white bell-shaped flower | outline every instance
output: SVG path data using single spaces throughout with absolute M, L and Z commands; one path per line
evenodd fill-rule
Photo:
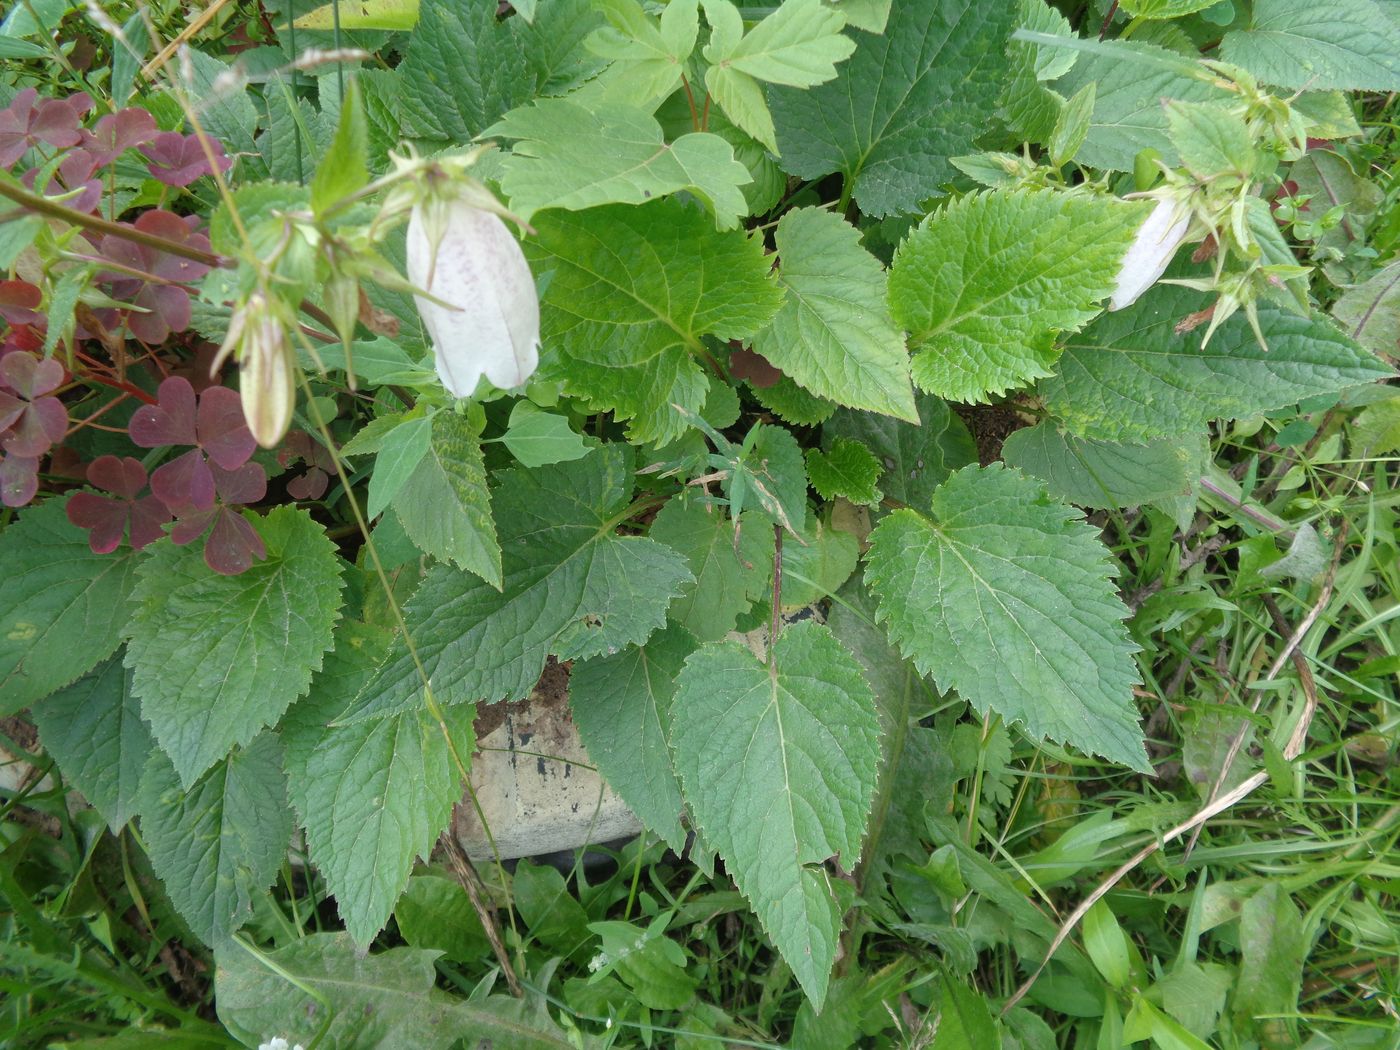
M 499 215 L 459 199 L 414 205 L 407 232 L 407 271 L 411 282 L 434 298 L 416 297 L 418 309 L 434 347 L 438 374 L 445 387 L 456 397 L 471 396 L 483 374 L 500 389 L 521 386 L 537 368 L 540 318 L 536 286 L 519 245 Z
M 1162 276 L 1188 232 L 1191 220 L 1190 210 L 1175 197 L 1162 197 L 1143 223 L 1122 261 L 1108 308 L 1111 312 L 1120 310 L 1132 304 Z

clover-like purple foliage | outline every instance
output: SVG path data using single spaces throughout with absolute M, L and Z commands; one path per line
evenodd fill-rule
M 153 139 L 141 147 L 141 151 L 149 162 L 148 169 L 151 176 L 164 184 L 176 187 L 188 186 L 200 177 L 214 171 L 197 135 L 184 135 L 177 132 L 164 132 L 155 135 Z M 227 172 L 234 162 L 224 154 L 221 143 L 211 139 L 210 145 L 221 172 Z
M 150 479 L 153 493 L 174 510 L 178 507 L 201 511 L 213 506 L 216 496 L 215 479 L 208 460 L 225 471 L 235 471 L 246 463 L 257 445 L 244 420 L 240 394 L 224 386 L 209 387 L 197 398 L 190 382 L 180 376 L 164 380 L 158 390 L 158 404 L 142 406 L 134 413 L 129 425 L 130 438 L 141 448 L 188 445 L 197 446 L 157 468 Z
M 115 271 L 102 274 L 103 279 L 110 281 L 114 298 L 130 302 L 140 309 L 129 311 L 126 326 L 135 337 L 148 344 L 160 344 L 173 332 L 181 332 L 188 328 L 191 320 L 190 297 L 186 285 L 202 278 L 210 270 L 207 265 L 107 234 L 100 245 L 104 258 L 150 277 L 146 278 Z M 182 217 L 162 209 L 144 212 L 134 223 L 135 229 L 205 251 L 211 246 L 206 235 L 193 231 L 198 217 Z
M 136 107 L 129 107 L 100 118 L 91 130 L 82 132 L 82 139 L 85 150 L 92 155 L 97 166 L 104 167 L 110 164 L 126 150 L 140 146 L 153 140 L 158 134 L 154 118 L 149 111 Z
M 310 434 L 304 431 L 298 430 L 289 433 L 276 459 L 284 467 L 289 467 L 300 460 L 306 463 L 305 472 L 287 482 L 287 493 L 297 500 L 316 500 L 325 494 L 329 484 L 329 477 L 335 468 L 334 460 L 329 451 Z
M 173 516 L 164 503 L 154 495 L 140 495 L 148 482 L 145 467 L 135 458 L 103 455 L 88 466 L 87 479 L 93 486 L 113 495 L 106 496 L 84 491 L 73 493 L 66 504 L 67 517 L 73 524 L 90 532 L 89 543 L 94 553 L 105 554 L 116 550 L 129 528 L 131 548 L 139 550 L 163 536 L 163 527 Z
M 265 545 L 253 526 L 233 507 L 257 503 L 266 496 L 266 475 L 261 465 L 249 462 L 234 470 L 225 470 L 214 464 L 211 470 L 219 503 L 207 508 L 175 505 L 170 507 L 177 520 L 170 533 L 172 541 L 178 545 L 191 543 L 202 535 L 213 525 L 205 542 L 204 559 L 211 570 L 224 575 L 237 575 L 249 568 L 254 560 L 260 560 L 266 556 Z
M 35 310 L 42 304 L 42 292 L 35 284 L 22 280 L 0 280 L 0 316 L 12 326 L 35 324 L 43 319 L 43 315 Z
M 78 145 L 83 137 L 78 127 L 82 117 L 92 106 L 92 98 L 83 92 L 60 99 L 38 99 L 35 88 L 27 88 L 17 94 L 8 107 L 0 111 L 0 167 L 10 168 L 30 149 L 43 142 L 60 149 Z
M 63 366 L 53 358 L 45 359 L 20 351 L 5 354 L 0 360 L 0 445 L 7 454 L 27 459 L 41 456 L 66 435 L 68 412 L 58 397 L 47 396 L 61 384 L 64 374 Z
M 172 541 L 180 545 L 193 542 L 208 531 L 204 549 L 205 562 L 214 572 L 235 576 L 266 555 L 265 545 L 252 525 L 235 507 L 260 502 L 266 495 L 267 479 L 262 465 L 248 461 L 257 445 L 245 423 L 240 394 L 228 388 L 214 385 L 197 396 L 188 380 L 173 376 L 161 382 L 155 405 L 144 405 L 134 413 L 128 429 L 133 442 L 142 447 L 193 445 L 192 449 L 158 467 L 149 480 L 152 492 L 176 520 L 170 531 Z

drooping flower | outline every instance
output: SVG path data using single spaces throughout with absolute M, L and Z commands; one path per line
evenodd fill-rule
M 1171 262 L 1177 249 L 1186 238 L 1191 224 L 1191 211 L 1175 196 L 1160 197 L 1156 206 L 1143 223 L 1122 261 L 1108 309 L 1112 311 L 1121 310 L 1132 304 L 1160 278 Z
M 230 353 L 237 349 L 240 368 L 242 404 L 248 427 L 256 441 L 265 448 L 275 448 L 290 427 L 295 401 L 296 374 L 293 350 L 288 337 L 289 318 L 278 301 L 255 291 L 234 313 L 224 342 L 211 367 L 211 373 L 217 370 Z
M 502 219 L 493 212 L 477 206 L 463 194 L 445 199 L 431 197 L 413 206 L 407 233 L 407 268 L 410 281 L 433 297 L 416 296 L 418 309 L 435 350 L 437 372 L 445 387 L 456 397 L 470 397 L 483 374 L 495 386 L 507 389 L 522 385 L 537 368 L 540 318 L 537 290 L 521 248 Z

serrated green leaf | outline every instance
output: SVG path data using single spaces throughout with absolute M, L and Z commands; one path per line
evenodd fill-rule
M 666 5 L 658 22 L 650 18 L 636 0 L 597 0 L 596 5 L 610 24 L 593 32 L 587 39 L 588 49 L 612 61 L 611 65 L 581 89 L 579 97 L 589 103 L 624 104 L 650 109 L 678 88 L 698 35 L 698 0 L 677 0 Z
M 108 556 L 92 553 L 87 533 L 67 521 L 62 500 L 54 499 L 21 510 L 18 520 L 0 533 L 0 577 L 3 581 L 4 598 L 0 609 L 0 714 L 12 714 L 85 674 L 117 648 L 128 617 L 127 601 L 135 584 L 136 553 L 126 549 Z
M 1332 0 L 1323 6 L 1306 0 L 1255 0 L 1248 28 L 1227 33 L 1221 43 L 1221 58 L 1244 68 L 1267 83 L 1292 88 L 1393 91 L 1400 90 L 1400 25 L 1372 0 Z
M 886 304 L 886 273 L 877 260 L 860 246 L 859 232 L 837 215 L 823 209 L 807 208 L 788 212 L 779 223 L 775 235 L 780 264 L 779 282 L 787 293 L 783 306 L 769 326 L 755 334 L 752 348 L 811 393 L 847 406 L 879 412 L 912 421 L 916 418 L 907 350 Z
M 1065 103 L 1058 116 L 1048 144 L 1053 166 L 1060 167 L 1072 160 L 1082 145 L 1088 132 L 1095 101 L 1095 85 L 1091 83 L 1084 87 Z
M 713 31 L 703 53 L 709 65 L 705 75 L 706 88 L 729 117 L 740 127 L 777 153 L 774 127 L 759 82 L 806 88 L 831 80 L 836 74 L 836 66 L 855 50 L 855 42 L 840 33 L 846 22 L 842 14 L 818 0 L 788 0 L 744 34 L 739 12 L 729 0 L 704 0 L 706 15 Z
M 283 734 L 291 800 L 306 831 L 310 856 L 326 881 L 348 933 L 358 945 L 368 945 L 385 925 L 419 855 L 427 858 L 438 835 L 449 825 L 453 806 L 462 799 L 461 779 L 441 726 L 427 711 L 408 711 L 345 725 L 334 724 L 391 646 L 391 631 L 351 622 L 337 630 L 337 645 L 313 684 L 311 694 L 284 718 Z M 474 747 L 474 704 L 449 707 L 443 712 L 458 758 L 467 765 Z
M 802 451 L 791 431 L 779 426 L 759 423 L 751 434 L 752 447 L 748 455 L 742 459 L 726 483 L 726 491 L 733 505 L 736 500 L 736 486 L 742 484 L 749 507 L 753 502 L 772 523 L 794 533 L 802 532 L 807 519 L 806 495 L 808 484 Z
M 935 490 L 952 472 L 978 460 L 976 445 L 964 424 L 942 399 L 920 392 L 915 398 L 920 423 L 914 425 L 864 412 L 839 411 L 823 426 L 823 444 L 827 445 L 842 437 L 859 441 L 873 451 L 885 469 L 881 483 L 886 496 L 908 506 L 925 507 Z
M 304 693 L 332 640 L 331 629 L 340 611 L 340 564 L 323 528 L 296 507 L 279 507 L 253 522 L 267 548 L 267 557 L 236 577 L 216 574 L 206 566 L 199 545 L 176 547 L 167 539 L 150 546 L 138 570 L 139 580 L 132 596 L 126 663 L 132 669 L 145 720 L 188 787 L 234 746 L 248 744 L 266 726 L 275 724 L 291 702 Z M 172 662 L 172 652 L 185 656 Z
M 188 54 L 189 79 L 182 78 L 184 90 L 192 97 L 203 100 L 199 114 L 202 130 L 223 145 L 226 155 L 238 161 L 237 175 L 241 178 L 256 179 L 266 177 L 267 169 L 255 147 L 254 136 L 258 123 L 258 114 L 241 78 L 233 76 L 234 87 L 226 90 L 223 85 L 231 76 L 231 66 L 203 50 L 192 48 Z
M 320 157 L 311 187 L 311 198 L 313 210 L 319 213 L 332 204 L 362 188 L 369 181 L 368 162 L 368 130 L 359 88 L 356 81 L 350 79 L 341 107 L 338 127 L 327 152 Z
M 834 439 L 829 450 L 809 449 L 806 453 L 807 470 L 813 488 L 825 499 L 844 498 L 853 503 L 865 505 L 879 504 L 883 496 L 876 484 L 884 470 L 881 463 L 867 447 L 859 442 L 848 438 L 840 437 Z
M 1203 10 L 1216 4 L 1220 0 L 1122 0 L 1120 6 L 1124 13 L 1132 17 L 1139 17 L 1149 20 L 1160 20 L 1176 18 Z
M 1332 307 L 1333 316 L 1358 343 L 1374 353 L 1400 357 L 1400 261 L 1396 261 L 1380 270 L 1363 283 L 1344 292 Z
M 999 102 L 1001 116 L 1013 133 L 1024 141 L 1049 143 L 1065 102 L 1060 95 L 1046 87 L 1044 83 L 1062 75 L 1071 68 L 1078 56 L 1076 52 L 1068 49 L 1036 45 L 1013 39 L 1008 46 L 1007 52 L 1011 67 L 1011 76 L 1003 88 Z M 1044 0 L 1019 0 L 1018 28 L 1051 35 L 1066 36 L 1074 34 L 1070 22 Z
M 255 1046 L 275 1031 L 289 1042 L 310 1046 L 320 1037 L 322 1046 L 351 1050 L 447 1050 L 465 1038 L 467 1045 L 509 1047 L 513 1050 L 570 1050 L 572 1045 L 550 1019 L 544 1001 L 533 995 L 524 1000 L 484 995 L 465 1001 L 435 988 L 437 951 L 400 947 L 367 956 L 343 933 L 314 933 L 267 953 L 267 962 L 239 946 L 217 953 L 214 995 L 220 1021 L 246 1045 Z
M 1036 390 L 1048 408 L 1073 434 L 1102 440 L 1137 442 L 1192 433 L 1212 419 L 1245 416 L 1287 406 L 1305 398 L 1381 380 L 1392 374 L 1384 364 L 1351 341 L 1327 319 L 1301 317 L 1269 307 L 1259 308 L 1260 327 L 1270 349 L 1260 348 L 1245 318 L 1239 314 L 1219 326 L 1208 347 L 1201 348 L 1201 330 L 1177 336 L 1176 323 L 1209 305 L 1210 296 L 1177 286 L 1159 284 L 1128 309 L 1108 314 L 1068 342 L 1056 376 L 1041 382 Z
M 1039 482 L 995 464 L 986 468 L 970 466 L 956 473 L 933 494 L 931 520 L 907 509 L 891 513 L 872 532 L 866 580 L 879 600 L 878 616 L 901 651 L 944 690 L 955 689 L 980 712 L 995 710 L 1007 720 L 1021 722 L 1032 737 L 1062 741 L 1141 770 L 1149 770 L 1131 690 L 1138 679 L 1123 619 L 1128 615 L 1113 586 L 1114 564 L 1095 532 L 1073 508 L 1052 499 Z
M 421 549 L 441 560 L 450 561 L 499 588 L 501 579 L 501 557 L 479 439 L 466 419 L 451 411 L 441 411 L 432 416 L 430 447 L 400 489 L 393 505 L 408 537 Z
M 735 159 L 731 145 L 717 135 L 695 131 L 665 143 L 658 121 L 644 109 L 612 104 L 595 111 L 570 99 L 542 99 L 511 111 L 484 134 L 515 141 L 511 154 L 502 159 L 501 186 L 518 216 L 528 221 L 536 211 L 554 207 L 574 211 L 611 203 L 639 204 L 687 189 L 711 205 L 718 229 L 734 228 L 747 210 L 741 187 L 752 180 L 747 168 Z
M 200 939 L 214 948 L 226 942 L 252 914 L 252 900 L 270 886 L 285 855 L 293 828 L 281 762 L 281 748 L 274 733 L 263 733 L 247 746 L 218 761 L 186 789 L 166 754 L 158 750 L 152 752 L 138 791 L 142 836 L 150 861 L 177 910 Z
M 139 782 L 155 743 L 140 714 L 139 701 L 132 687 L 130 672 L 123 666 L 119 655 L 114 655 L 76 682 L 34 705 L 31 712 L 44 749 L 57 762 L 66 782 L 77 789 L 105 819 L 115 834 L 136 814 Z
M 927 217 L 900 247 L 891 269 L 889 295 L 896 321 L 910 333 L 915 383 L 930 392 L 957 401 L 982 401 L 1049 374 L 1059 354 L 1055 335 L 1079 329 L 1099 312 L 1097 303 L 1113 291 L 1120 264 L 1145 214 L 1145 206 L 1109 199 L 1068 196 L 1051 190 L 986 192 L 962 198 Z
M 750 387 L 752 395 L 763 406 L 785 422 L 803 426 L 816 426 L 831 418 L 838 408 L 835 403 L 815 395 L 795 383 L 790 377 L 783 375 L 774 385 L 763 387 Z
M 783 611 L 795 611 L 824 600 L 839 590 L 856 570 L 860 551 L 860 544 L 854 535 L 831 527 L 819 519 L 813 519 L 800 535 L 801 542 L 785 541 L 782 554 L 783 581 L 780 599 Z
M 856 866 L 876 782 L 879 731 L 873 696 L 857 662 L 824 627 L 808 620 L 783 630 L 766 666 L 739 643 L 709 643 L 689 657 L 678 679 L 671 740 L 686 799 L 708 844 L 714 847 L 813 1004 L 819 1009 L 824 999 L 844 910 L 825 862 L 835 856 L 846 870 Z
M 1201 457 L 1189 442 L 1156 441 L 1150 444 L 1123 444 L 1082 438 L 1062 432 L 1050 420 L 1012 433 L 1003 444 L 1002 457 L 1006 464 L 1043 480 L 1053 495 L 1080 506 L 1100 508 L 1134 506 L 1188 494 L 1195 479 L 1190 473 Z
M 408 417 L 394 415 L 373 422 L 394 420 L 394 425 L 384 433 L 377 443 L 377 448 L 370 448 L 367 440 L 358 447 L 345 446 L 350 451 L 342 450 L 345 455 L 355 455 L 371 451 L 377 452 L 373 473 L 370 478 L 364 513 L 368 519 L 375 519 L 393 502 L 405 483 L 428 451 L 432 436 L 432 419 L 424 414 Z M 368 427 L 356 435 L 355 441 L 371 431 Z
M 1223 173 L 1232 173 L 1245 177 L 1253 173 L 1254 155 L 1250 133 L 1242 117 L 1217 105 L 1168 100 L 1164 103 L 1167 115 L 1169 133 L 1183 166 L 1202 180 Z
M 784 170 L 810 180 L 838 171 L 864 213 L 875 216 L 912 211 L 954 173 L 946 158 L 970 152 L 974 139 L 984 131 L 993 114 L 1007 68 L 1004 48 L 1016 14 L 1013 3 L 986 4 L 967 0 L 932 0 L 894 5 L 883 35 L 861 34 L 855 50 L 832 81 L 809 90 L 777 88 L 768 93 Z
M 694 357 L 704 354 L 702 335 L 745 340 L 769 321 L 781 305 L 782 291 L 770 277 L 761 239 L 736 231 L 717 233 L 708 217 L 673 197 L 638 207 L 611 205 L 579 213 L 548 213 L 536 218 L 537 235 L 523 245 L 536 275 L 553 271 L 541 302 L 541 340 L 555 352 L 542 360 L 541 378 L 563 382 L 568 392 L 629 422 L 630 439 L 660 445 L 679 437 L 686 425 L 673 404 L 698 414 L 709 384 Z
M 444 565 L 431 570 L 404 610 L 408 628 L 439 703 L 523 699 L 535 685 L 550 652 L 564 658 L 582 658 L 639 644 L 664 622 L 666 608 L 690 577 L 679 554 L 647 538 L 615 534 L 632 492 L 631 460 L 626 448 L 608 444 L 576 463 L 505 472 L 493 497 L 500 531 L 508 538 L 503 550 L 503 587 L 500 591 Z M 342 722 L 422 707 L 422 685 L 414 660 L 400 642 Z
M 737 539 L 734 522 L 717 507 L 703 505 L 695 500 L 678 497 L 667 502 L 655 517 L 649 535 L 684 556 L 695 582 L 683 585 L 680 596 L 671 604 L 669 616 L 701 641 L 718 640 L 733 630 L 737 618 L 766 592 L 772 569 L 774 542 L 772 529 L 759 513 L 748 511 L 743 516 Z
M 530 62 L 517 19 L 498 20 L 490 4 L 463 4 L 447 0 L 421 0 L 420 18 L 398 70 L 399 108 L 405 132 L 417 137 L 466 144 L 512 108 L 532 98 L 539 82 Z
M 1090 50 L 1080 52 L 1072 70 L 1054 82 L 1054 89 L 1070 97 L 1090 83 L 1095 83 L 1095 104 L 1088 132 L 1076 159 L 1082 165 L 1132 172 L 1135 158 L 1142 149 L 1157 149 L 1166 165 L 1175 165 L 1178 159 L 1168 132 L 1167 114 L 1161 103 L 1164 98 L 1187 102 L 1232 104 L 1237 96 L 1212 83 L 1201 65 L 1147 42 L 1101 41 Z M 1041 52 L 1059 50 L 1042 45 Z
M 544 411 L 528 401 L 520 400 L 512 410 L 507 430 L 500 440 L 524 467 L 535 467 L 580 459 L 592 450 L 571 427 L 565 417 Z
M 631 647 L 617 654 L 574 663 L 569 682 L 571 714 L 585 748 L 605 779 L 652 833 L 659 835 L 677 854 L 684 850 L 686 835 L 680 821 L 683 803 L 668 744 L 675 680 L 686 657 L 696 648 L 696 640 L 682 628 L 672 625 L 653 635 L 642 647 Z
M 886 26 L 893 0 L 825 0 L 827 5 L 840 12 L 850 26 L 876 34 L 882 33 Z

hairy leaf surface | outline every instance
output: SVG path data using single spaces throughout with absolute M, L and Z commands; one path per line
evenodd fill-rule
M 1209 296 L 1183 287 L 1159 284 L 1128 309 L 1106 315 L 1068 341 L 1056 375 L 1039 383 L 1038 392 L 1050 410 L 1069 430 L 1084 437 L 1115 441 L 1141 441 L 1192 433 L 1211 419 L 1238 417 L 1284 407 L 1302 399 L 1380 380 L 1392 373 L 1381 361 L 1359 347 L 1326 319 L 1302 317 L 1265 306 L 1258 311 L 1268 350 L 1261 348 L 1242 313 L 1220 325 L 1207 347 L 1202 347 L 1203 329 L 1179 335 L 1174 330 L 1179 321 L 1209 305 Z
M 823 862 L 834 857 L 848 870 L 857 862 L 876 782 L 879 728 L 873 696 L 858 663 L 823 626 L 807 620 L 782 631 L 766 667 L 745 647 L 734 642 L 709 643 L 689 657 L 680 675 L 673 711 L 672 743 L 686 798 L 708 844 L 716 849 L 810 999 L 819 1009 L 824 998 L 846 903 Z
M 973 140 L 987 128 L 1007 69 L 1006 41 L 1015 19 L 1015 4 L 960 0 L 894 4 L 883 35 L 859 34 L 855 53 L 841 66 L 835 79 L 811 89 L 771 88 L 769 97 L 784 169 L 805 179 L 814 179 L 839 171 L 866 215 L 878 216 L 912 211 L 954 173 L 946 158 L 970 152 Z
M 563 382 L 568 391 L 628 422 L 632 440 L 662 444 L 679 436 L 686 426 L 672 404 L 698 414 L 709 384 L 694 356 L 704 353 L 701 335 L 737 340 L 750 337 L 774 316 L 782 302 L 782 290 L 770 279 L 761 239 L 736 231 L 718 233 L 704 213 L 672 198 L 637 207 L 611 205 L 577 213 L 554 212 L 537 217 L 538 234 L 524 244 L 536 275 L 551 274 L 542 301 L 543 375 Z
M 1044 481 L 1051 493 L 1071 503 L 1088 507 L 1121 507 L 1132 506 L 1186 494 L 1196 479 L 1190 475 L 1201 459 L 1200 450 L 1187 443 L 1159 441 L 1148 444 L 1125 444 L 1082 438 L 1062 432 L 1052 421 L 1044 421 L 1035 426 L 1016 431 L 1005 441 L 1002 451 L 1004 462 Z
M 45 750 L 57 761 L 66 781 L 81 792 L 116 833 L 136 814 L 139 783 L 155 743 L 140 713 L 140 703 L 132 687 L 131 674 L 118 655 L 112 656 L 82 678 L 35 705 L 31 711 Z
M 54 499 L 25 509 L 0 537 L 0 574 L 4 595 L 0 605 L 0 714 L 11 714 L 86 673 L 116 649 L 129 614 L 127 600 L 135 584 L 136 555 L 128 549 L 109 555 L 97 555 L 89 548 L 88 533 L 68 522 L 61 500 Z
M 859 232 L 839 216 L 823 209 L 809 208 L 787 212 L 774 233 L 780 260 L 779 280 L 786 293 L 784 305 L 770 324 L 754 336 L 753 348 L 800 385 L 819 396 L 850 407 L 870 410 L 910 421 L 916 418 L 907 350 L 886 304 L 886 274 L 880 263 L 860 246 Z
M 574 664 L 569 683 L 571 712 L 583 744 L 605 779 L 653 833 L 660 835 L 677 854 L 684 849 L 686 835 L 679 818 L 684 805 L 667 741 L 670 733 L 671 709 L 678 671 L 697 643 L 683 628 L 672 625 L 654 635 L 643 645 L 630 647 L 620 653 Z
M 139 796 L 142 835 L 152 865 L 182 917 L 205 943 L 218 948 L 252 915 L 252 899 L 270 886 L 286 853 L 292 830 L 278 738 L 271 733 L 262 733 L 255 741 L 218 762 L 186 790 L 165 753 L 153 751 L 141 782 Z
M 928 217 L 898 249 L 890 275 L 890 300 L 897 321 L 906 328 L 915 351 L 913 378 L 922 388 L 954 401 L 980 401 L 1049 374 L 1059 354 L 1055 335 L 1080 328 L 1099 312 L 1098 302 L 1112 292 L 1121 262 L 1145 214 L 1144 206 L 1044 191 L 988 192 L 960 199 Z
M 1131 692 L 1138 677 L 1123 619 L 1128 615 L 1112 584 L 1114 565 L 1096 532 L 1072 507 L 1051 498 L 1041 484 L 1012 469 L 964 467 L 934 493 L 929 517 L 904 509 L 888 515 L 872 533 L 866 579 L 879 601 L 878 616 L 895 644 L 944 690 L 955 689 L 980 712 L 994 710 L 1010 721 L 1021 722 L 1032 736 L 1065 742 L 1141 770 L 1149 770 Z
M 332 640 L 331 631 L 340 607 L 340 564 L 323 528 L 302 511 L 284 505 L 254 522 L 267 548 L 267 558 L 238 576 L 217 575 L 207 568 L 198 545 L 176 547 L 166 539 L 151 546 L 139 570 L 126 657 L 146 720 L 187 787 L 235 746 L 249 743 L 265 726 L 275 724 L 293 700 L 304 693 Z
M 418 547 L 441 561 L 450 561 L 497 587 L 501 582 L 501 559 L 479 439 L 466 419 L 451 411 L 438 411 L 432 418 L 427 449 L 404 482 L 391 503 L 408 536 Z
M 691 577 L 680 555 L 650 538 L 617 535 L 615 530 L 632 492 L 631 459 L 626 448 L 611 444 L 574 463 L 505 472 L 493 497 L 503 546 L 503 588 L 499 590 L 446 566 L 433 567 L 404 609 L 408 628 L 439 703 L 523 699 L 537 682 L 549 652 L 567 658 L 597 655 L 641 642 L 664 621 L 667 606 Z M 400 640 L 342 722 L 420 707 L 423 686 L 414 659 Z
M 1249 26 L 1226 34 L 1221 44 L 1222 59 L 1242 66 L 1266 83 L 1292 88 L 1392 91 L 1400 90 L 1400 24 L 1374 0 L 1330 0 L 1325 5 L 1306 0 L 1254 0 Z
M 684 556 L 695 582 L 683 585 L 680 596 L 670 605 L 669 616 L 701 641 L 719 640 L 734 628 L 737 617 L 763 596 L 771 577 L 774 546 L 773 531 L 758 512 L 749 511 L 742 514 L 736 546 L 736 524 L 720 508 L 677 497 L 667 502 L 654 519 L 649 535 Z
M 306 832 L 310 854 L 336 901 L 347 931 L 358 945 L 367 946 L 385 925 L 418 857 L 427 857 L 462 796 L 461 778 L 439 723 L 426 711 L 405 711 L 341 726 L 336 720 L 372 673 L 393 639 L 389 630 L 349 622 L 338 630 L 338 644 L 312 685 L 311 695 L 286 715 L 283 731 L 290 796 Z M 474 747 L 474 705 L 458 705 L 444 711 L 458 757 L 467 765 Z

